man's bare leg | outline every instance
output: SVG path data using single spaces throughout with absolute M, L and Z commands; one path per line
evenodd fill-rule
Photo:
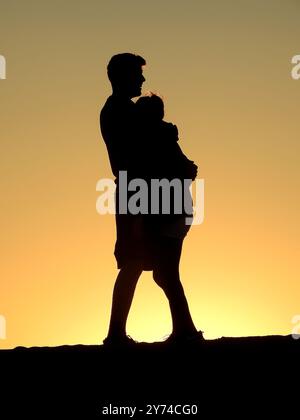
M 108 338 L 121 338 L 126 336 L 126 324 L 128 316 L 135 290 L 137 282 L 143 270 L 140 262 L 134 260 L 129 262 L 123 267 L 120 270 L 116 280 L 113 293 L 111 313 L 110 324 L 108 334 Z

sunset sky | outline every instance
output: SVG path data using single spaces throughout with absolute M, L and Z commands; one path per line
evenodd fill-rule
M 300 3 L 295 0 L 227 0 L 105 1 L 101 0 L 59 1 L 15 1 L 0 3 L 0 54 L 6 58 L 6 80 L 0 80 L 1 178 L 1 231 L 0 314 L 6 318 L 6 339 L 0 339 L 0 348 L 70 344 L 99 344 L 106 335 L 110 311 L 112 289 L 118 272 L 114 256 L 115 230 L 114 215 L 100 216 L 96 211 L 96 183 L 102 177 L 112 177 L 105 145 L 99 131 L 99 112 L 111 90 L 106 74 L 106 65 L 112 55 L 121 52 L 134 52 L 146 58 L 144 93 L 152 90 L 164 96 L 167 119 L 178 126 L 182 150 L 199 165 L 198 177 L 205 179 L 205 216 L 203 224 L 193 227 L 185 240 L 181 264 L 181 275 L 195 323 L 206 337 L 291 334 L 293 326 L 291 319 L 300 312 L 299 223 L 300 206 L 299 119 L 300 81 L 291 77 L 291 58 L 300 52 Z M 167 300 L 146 272 L 140 279 L 129 318 L 127 332 L 137 340 L 154 341 L 171 332 L 171 321 Z

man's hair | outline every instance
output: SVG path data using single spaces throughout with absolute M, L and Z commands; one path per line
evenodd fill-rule
M 112 84 L 117 84 L 128 76 L 137 69 L 141 68 L 146 62 L 144 58 L 138 55 L 130 53 L 122 53 L 113 56 L 110 60 L 107 67 L 107 71 L 108 77 Z

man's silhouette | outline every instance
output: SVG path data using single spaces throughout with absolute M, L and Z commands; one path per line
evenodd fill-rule
M 140 123 L 136 106 L 130 99 L 141 95 L 141 86 L 145 80 L 143 73 L 143 67 L 146 63 L 142 57 L 128 53 L 112 56 L 107 68 L 108 76 L 112 86 L 112 94 L 107 100 L 100 114 L 100 125 L 103 138 L 106 144 L 113 174 L 116 178 L 116 222 L 117 238 L 115 248 L 115 256 L 120 270 L 115 283 L 113 294 L 110 324 L 107 337 L 103 343 L 107 345 L 125 345 L 135 343 L 126 334 L 126 323 L 137 282 L 143 270 L 152 270 L 154 280 L 163 290 L 168 298 L 172 317 L 173 331 L 168 341 L 173 342 L 184 341 L 191 338 L 202 339 L 202 334 L 197 332 L 191 317 L 179 274 L 179 267 L 183 238 L 165 236 L 157 226 L 159 219 L 143 215 L 119 214 L 119 171 L 127 171 L 128 180 L 135 178 L 149 179 L 155 175 L 155 169 L 159 161 L 159 154 L 153 162 L 156 151 L 151 150 L 151 144 L 143 144 L 143 128 Z

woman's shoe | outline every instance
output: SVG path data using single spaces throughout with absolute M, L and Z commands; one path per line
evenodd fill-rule
M 125 336 L 110 336 L 106 337 L 103 341 L 103 345 L 106 347 L 119 348 L 128 348 L 136 346 L 138 343 L 129 336 L 127 335 L 123 335 Z
M 185 334 L 175 335 L 173 333 L 163 342 L 169 345 L 181 345 L 179 346 L 188 345 L 195 345 L 203 343 L 205 340 L 203 336 L 203 332 L 201 331 L 195 331 L 197 332 Z

